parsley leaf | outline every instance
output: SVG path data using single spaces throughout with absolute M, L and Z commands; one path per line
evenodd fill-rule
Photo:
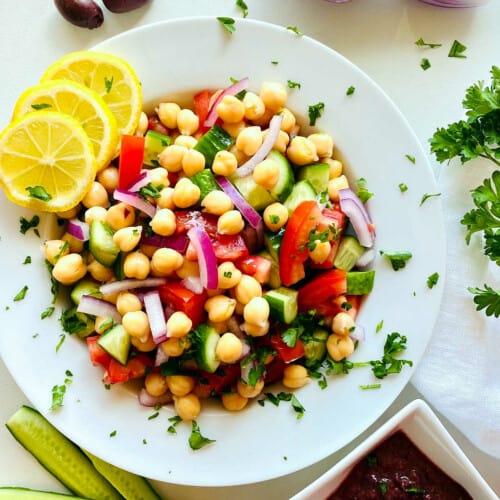
M 53 107 L 52 106 L 52 105 L 48 103 L 35 103 L 30 105 L 33 110 L 41 110 L 49 108 Z
M 236 30 L 235 23 L 235 19 L 228 17 L 217 17 L 217 19 L 224 28 L 225 30 L 231 34 L 233 34 Z
M 416 161 L 415 157 L 409 154 L 405 154 L 405 157 L 413 164 L 417 163 L 416 162 Z
M 41 314 L 41 319 L 44 319 L 51 316 L 53 313 L 55 309 L 53 306 L 49 306 L 51 307 L 47 307 Z
M 437 193 L 431 194 L 425 193 L 422 197 L 420 204 L 421 207 L 429 198 L 433 197 L 437 197 L 441 196 L 442 193 Z
M 431 67 L 431 63 L 430 63 L 429 59 L 425 58 L 422 58 L 420 65 L 421 67 L 424 71 L 430 68 Z
M 236 0 L 236 6 L 240 8 L 242 11 L 243 18 L 246 18 L 248 15 L 248 7 L 244 0 Z
M 302 36 L 304 34 L 295 26 L 287 26 L 286 29 L 293 32 L 298 36 Z
M 321 117 L 322 112 L 324 111 L 325 105 L 322 101 L 318 103 L 313 105 L 309 105 L 308 107 L 309 125 L 313 127 L 316 123 L 317 119 Z
M 297 414 L 297 419 L 301 419 L 306 411 L 302 404 L 299 401 L 294 394 L 290 393 L 281 392 L 276 395 L 269 393 L 263 393 L 264 397 L 257 402 L 263 407 L 266 401 L 272 402 L 271 403 L 276 406 L 279 406 L 280 402 L 283 401 L 290 402 L 293 409 Z
M 200 429 L 196 421 L 192 421 L 192 429 L 191 434 L 188 441 L 190 446 L 192 450 L 197 450 L 202 448 L 208 444 L 216 441 L 205 437 L 201 434 Z
M 168 418 L 168 421 L 172 423 L 171 424 L 167 429 L 167 433 L 168 432 L 172 434 L 176 434 L 177 432 L 176 428 L 179 423 L 183 421 L 182 420 L 179 416 L 175 416 Z
M 297 82 L 295 82 L 291 80 L 287 80 L 287 84 L 290 89 L 296 88 L 300 89 L 301 88 L 301 84 Z
M 380 254 L 386 257 L 390 262 L 394 271 L 397 271 L 405 267 L 408 260 L 412 258 L 412 253 L 408 251 L 394 251 L 390 252 L 382 250 L 381 249 Z
M 24 262 L 23 260 L 23 265 L 29 264 L 33 263 L 32 262 L 31 256 L 27 255 L 29 256 L 26 256 Z
M 355 90 L 355 87 L 351 85 L 351 87 L 350 85 L 346 91 L 346 95 L 349 96 L 353 94 L 354 94 Z
M 355 181 L 355 183 L 357 187 L 356 194 L 360 199 L 362 203 L 366 203 L 374 194 L 374 193 L 369 191 L 366 187 L 367 183 L 365 178 L 360 178 Z
M 65 396 L 66 390 L 66 386 L 67 385 L 64 384 L 60 385 L 54 385 L 52 389 L 52 403 L 50 409 L 52 411 L 58 408 L 63 406 L 64 394 Z
M 436 272 L 432 274 L 427 278 L 427 285 L 429 289 L 431 289 L 438 283 L 439 277 L 439 273 Z
M 104 81 L 106 93 L 109 94 L 112 88 L 113 83 L 114 79 L 114 75 L 110 78 L 104 77 Z
M 443 44 L 435 43 L 424 42 L 423 38 L 419 38 L 415 43 L 415 45 L 422 47 L 434 48 L 443 46 L 441 45 Z
M 448 54 L 448 57 L 466 58 L 467 56 L 463 54 L 467 48 L 467 47 L 458 41 L 459 40 L 454 40 L 453 44 L 452 45 Z
M 60 318 L 60 321 L 64 331 L 70 334 L 77 334 L 83 331 L 87 326 L 87 322 L 84 320 L 85 316 L 81 313 L 77 312 L 75 306 L 63 311 Z
M 393 332 L 388 335 L 384 347 L 384 354 L 381 360 L 371 361 L 370 362 L 374 376 L 380 379 L 390 374 L 400 373 L 404 365 L 412 366 L 413 362 L 409 360 L 395 358 L 394 355 L 401 353 L 406 349 L 406 343 L 407 339 L 406 336 L 402 336 L 397 332 Z
M 38 186 L 30 187 L 32 186 L 26 187 L 26 189 L 30 197 L 33 198 L 41 200 L 46 202 L 51 200 L 52 196 L 47 192 L 43 186 L 42 186 L 36 185 Z
M 400 183 L 399 186 L 399 188 L 401 192 L 402 193 L 406 192 L 408 190 L 408 186 L 404 183 Z
M 37 227 L 40 221 L 39 215 L 35 215 L 29 220 L 21 216 L 19 220 L 20 224 L 20 230 L 21 234 L 26 234 L 29 229 Z
M 28 286 L 26 285 L 14 296 L 13 301 L 20 301 L 24 299 L 28 290 Z
M 473 300 L 476 305 L 476 310 L 479 311 L 484 309 L 487 316 L 492 316 L 494 315 L 497 319 L 500 315 L 500 290 L 494 290 L 489 286 L 485 284 L 484 289 L 469 287 L 468 291 L 475 296 Z

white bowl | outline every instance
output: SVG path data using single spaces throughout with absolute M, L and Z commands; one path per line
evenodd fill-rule
M 498 500 L 498 497 L 469 460 L 428 405 L 423 400 L 417 399 L 407 405 L 385 423 L 328 471 L 289 500 L 315 500 L 326 498 L 338 488 L 356 464 L 380 444 L 396 432 L 403 431 L 418 448 L 436 465 L 444 472 L 462 486 L 474 499 L 487 500 Z

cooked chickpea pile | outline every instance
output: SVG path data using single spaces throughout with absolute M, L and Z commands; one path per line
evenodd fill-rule
M 173 141 L 157 155 L 157 166 L 148 169 L 149 183 L 158 190 L 158 196 L 148 200 L 156 205 L 155 215 L 151 219 L 133 207 L 113 199 L 113 193 L 118 186 L 118 167 L 112 164 L 97 174 L 95 181 L 80 205 L 58 216 L 65 219 L 77 217 L 89 224 L 95 221 L 105 222 L 113 231 L 113 240 L 123 255 L 123 277 L 141 280 L 150 277 L 161 277 L 178 280 L 200 277 L 196 253 L 190 249 L 184 254 L 170 248 L 158 248 L 141 243 L 145 230 L 165 238 L 176 234 L 178 223 L 177 210 L 199 210 L 216 217 L 219 235 L 239 235 L 245 227 L 245 219 L 225 191 L 213 190 L 202 198 L 199 186 L 190 179 L 207 167 L 205 156 L 194 148 L 201 137 L 199 117 L 190 109 L 183 108 L 173 102 L 160 102 L 155 110 L 161 131 L 167 133 Z M 298 167 L 316 162 L 327 163 L 329 168 L 328 196 L 332 202 L 338 201 L 338 191 L 348 186 L 347 178 L 342 173 L 342 162 L 333 158 L 334 144 L 332 137 L 325 133 L 300 134 L 301 130 L 294 115 L 287 107 L 287 88 L 279 82 L 264 82 L 259 93 L 247 91 L 242 99 L 227 94 L 217 105 L 216 111 L 223 129 L 234 138 L 234 146 L 216 153 L 211 168 L 216 176 L 229 176 L 259 150 L 267 136 L 269 121 L 278 112 L 284 117 L 273 149 L 286 155 L 291 164 Z M 271 329 L 270 306 L 262 294 L 270 287 L 268 281 L 261 281 L 237 268 L 234 262 L 219 260 L 218 265 L 218 286 L 216 290 L 209 290 L 204 304 L 205 322 L 214 327 L 220 336 L 214 350 L 221 367 L 238 364 L 248 351 L 245 339 L 265 337 Z M 132 290 L 104 297 L 109 302 L 115 304 L 135 352 L 153 354 L 160 349 L 165 357 L 175 358 L 187 353 L 192 346 L 193 319 L 180 311 L 171 312 L 166 322 L 167 339 L 158 345 L 154 343 L 148 318 L 140 294 Z M 102 284 L 118 279 L 114 267 L 108 267 L 97 261 L 83 242 L 66 233 L 59 239 L 44 242 L 45 257 L 53 265 L 52 276 L 63 285 L 71 286 L 86 276 Z M 182 420 L 195 420 L 201 410 L 200 399 L 208 395 L 196 372 L 164 376 L 155 368 L 144 376 L 144 388 L 153 399 L 171 394 L 175 410 Z M 336 362 L 353 353 L 354 344 L 349 334 L 355 326 L 355 311 L 340 312 L 333 318 L 327 344 L 328 355 Z M 263 392 L 264 382 L 260 379 L 253 385 L 237 376 L 231 387 L 220 395 L 223 407 L 231 411 L 238 411 Z M 273 159 L 264 159 L 255 166 L 252 174 L 254 182 L 270 191 L 279 182 L 280 168 Z M 275 233 L 288 224 L 289 212 L 283 203 L 273 202 L 262 211 L 265 227 Z M 281 379 L 285 387 L 296 390 L 309 382 L 308 370 L 298 361 L 287 364 Z M 331 251 L 330 242 L 317 240 L 310 252 L 311 261 L 323 263 Z M 135 135 L 143 136 L 151 126 L 151 120 L 143 113 Z M 96 317 L 94 331 L 101 335 L 105 330 L 106 318 Z M 264 361 L 268 364 L 277 356 L 275 352 Z M 346 297 L 338 297 L 337 301 L 346 302 Z M 240 327 L 233 328 L 235 317 Z

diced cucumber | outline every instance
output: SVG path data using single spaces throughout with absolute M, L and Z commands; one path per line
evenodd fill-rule
M 234 138 L 218 125 L 216 125 L 208 130 L 200 139 L 194 147 L 194 149 L 202 153 L 205 157 L 207 167 L 211 167 L 216 153 L 223 150 L 227 150 L 234 144 Z
M 102 221 L 94 220 L 90 226 L 89 245 L 89 249 L 94 258 L 103 265 L 110 268 L 114 263 L 120 251 L 119 247 L 116 244 L 113 239 L 114 232 L 109 225 Z
M 264 250 L 257 254 L 271 261 L 271 270 L 269 278 L 268 284 L 271 289 L 275 289 L 281 287 L 281 282 L 279 268 L 279 264 L 277 260 L 273 259 L 270 253 Z
M 246 200 L 255 210 L 260 211 L 275 201 L 268 190 L 254 181 L 252 175 L 249 175 L 245 177 L 238 177 L 235 173 L 229 178 L 241 194 Z
M 120 252 L 117 257 L 113 265 L 113 269 L 115 274 L 116 279 L 121 281 L 122 280 L 126 278 L 126 276 L 124 270 L 124 261 L 127 254 L 122 252 Z
M 124 365 L 128 362 L 127 361 L 131 345 L 130 335 L 121 324 L 116 324 L 105 333 L 100 336 L 97 342 L 107 353 L 119 362 Z
M 281 228 L 280 230 L 275 233 L 270 231 L 266 231 L 264 235 L 264 245 L 266 249 L 269 253 L 273 261 L 279 262 L 279 251 L 283 237 L 285 229 Z
M 284 203 L 285 207 L 287 208 L 290 215 L 291 215 L 298 205 L 302 202 L 308 200 L 316 200 L 317 196 L 316 192 L 314 188 L 311 183 L 307 180 L 301 180 L 295 184 L 290 194 Z
M 27 406 L 23 406 L 5 423 L 8 429 L 19 443 L 23 446 L 51 473 L 65 486 L 75 494 L 85 498 L 105 500 L 118 500 L 122 498 L 108 481 L 99 474 L 81 450 L 55 428 L 36 410 Z
M 326 345 L 329 334 L 326 330 L 318 328 L 310 335 L 301 337 L 304 346 L 305 354 L 305 366 L 308 368 L 314 368 L 320 365 L 326 354 Z
M 0 487 L 0 500 L 66 500 L 70 499 L 79 500 L 86 500 L 81 497 L 60 493 L 17 487 Z
M 195 358 L 199 368 L 208 372 L 213 373 L 216 371 L 220 363 L 216 355 L 216 347 L 220 337 L 215 328 L 205 323 L 200 323 L 194 331 L 194 344 Z
M 73 287 L 71 291 L 70 296 L 74 304 L 78 306 L 82 295 L 90 295 L 98 297 L 101 297 L 102 295 L 99 290 L 99 284 L 98 282 L 85 278 L 77 282 Z
M 263 296 L 269 304 L 270 308 L 270 316 L 279 321 L 289 324 L 296 318 L 298 310 L 298 291 L 284 287 L 279 287 L 279 288 L 271 290 L 263 294 Z
M 205 169 L 201 171 L 190 177 L 190 179 L 193 183 L 199 187 L 200 191 L 200 201 L 209 193 L 215 190 L 221 190 L 215 179 L 214 175 L 210 169 Z
M 279 167 L 279 178 L 277 184 L 269 191 L 272 197 L 281 202 L 285 201 L 292 191 L 295 182 L 294 173 L 288 159 L 283 154 L 276 150 L 271 150 L 267 157 L 267 159 L 273 160 Z
M 328 189 L 328 184 L 330 172 L 330 166 L 326 163 L 318 163 L 304 166 L 299 169 L 297 177 L 297 180 L 308 180 L 314 188 L 317 194 L 324 192 Z
M 148 130 L 145 136 L 145 146 L 143 163 L 150 166 L 156 167 L 160 166 L 158 160 L 158 155 L 168 146 L 172 143 L 172 138 L 169 136 L 153 130 Z
M 365 252 L 365 248 L 361 245 L 355 237 L 351 236 L 345 236 L 340 243 L 334 262 L 335 267 L 349 272 L 355 265 L 358 260 L 363 254 Z
M 144 478 L 119 468 L 100 459 L 89 452 L 84 450 L 84 452 L 88 457 L 98 472 L 102 474 L 125 499 L 156 500 L 161 500 L 161 498 L 154 490 L 148 481 Z
M 347 289 L 346 293 L 349 295 L 362 295 L 370 293 L 373 289 L 375 277 L 375 270 L 368 270 L 370 271 L 348 272 L 346 273 L 347 285 Z

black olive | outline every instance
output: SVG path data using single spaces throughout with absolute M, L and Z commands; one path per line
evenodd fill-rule
M 102 10 L 93 0 L 54 0 L 54 3 L 58 10 L 65 19 L 74 25 L 90 29 L 96 28 L 102 25 L 104 18 Z
M 103 0 L 105 7 L 112 12 L 117 13 L 122 13 L 130 11 L 141 7 L 146 4 L 148 0 Z

